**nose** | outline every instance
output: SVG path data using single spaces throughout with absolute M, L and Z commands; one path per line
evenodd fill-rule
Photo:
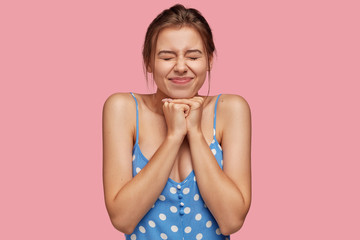
M 176 62 L 174 67 L 174 71 L 181 74 L 182 73 L 186 73 L 188 69 L 185 61 L 183 58 L 178 58 Z

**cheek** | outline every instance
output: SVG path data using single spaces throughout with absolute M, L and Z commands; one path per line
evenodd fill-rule
M 197 74 L 199 75 L 206 74 L 207 70 L 207 67 L 206 62 L 192 62 L 194 63 L 189 63 L 189 67 Z
M 154 72 L 161 75 L 162 74 L 166 74 L 173 68 L 174 64 L 175 63 L 167 62 L 156 62 L 154 67 L 155 71 Z

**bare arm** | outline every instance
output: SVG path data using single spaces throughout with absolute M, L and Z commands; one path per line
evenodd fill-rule
M 181 144 L 186 133 L 181 133 L 168 130 L 168 134 L 164 141 L 143 169 L 133 179 L 132 174 L 132 154 L 134 130 L 134 125 L 136 114 L 135 103 L 129 93 L 122 94 L 114 94 L 108 98 L 104 105 L 103 112 L 103 180 L 106 206 L 112 223 L 118 230 L 127 234 L 131 234 L 138 223 L 149 210 L 155 202 L 165 186 Z M 175 111 L 173 107 L 165 111 L 174 111 L 181 112 L 184 116 L 184 106 L 176 106 Z
M 202 197 L 218 223 L 222 234 L 227 235 L 231 234 L 239 230 L 242 226 L 249 209 L 251 200 L 251 171 L 250 167 L 251 133 L 251 119 L 249 107 L 247 103 L 242 97 L 234 95 L 222 95 L 222 109 L 221 113 L 226 115 L 226 120 L 224 123 L 224 128 L 222 141 L 224 170 L 221 170 L 215 158 L 206 142 L 202 132 L 198 131 L 190 131 L 188 135 L 194 170 L 197 177 L 197 181 Z

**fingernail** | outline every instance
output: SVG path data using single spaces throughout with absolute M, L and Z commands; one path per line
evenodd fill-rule
M 167 101 L 171 101 L 173 100 L 169 98 L 165 98 L 161 100 L 164 102 Z

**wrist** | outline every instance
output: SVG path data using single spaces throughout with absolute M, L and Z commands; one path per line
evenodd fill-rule
M 201 130 L 202 129 L 200 129 L 194 128 L 196 129 L 189 130 L 187 133 L 187 137 L 190 142 L 190 139 L 196 139 L 203 138 L 203 134 Z
M 182 143 L 184 138 L 185 138 L 185 135 L 179 134 L 167 134 L 166 139 L 168 141 L 176 143 Z

